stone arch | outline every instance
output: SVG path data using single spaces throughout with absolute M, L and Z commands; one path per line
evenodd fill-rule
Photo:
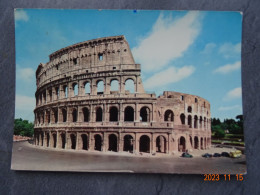
M 97 94 L 103 94 L 104 92 L 104 81 L 103 80 L 99 80 L 96 82 L 97 90 Z
M 203 120 L 201 115 L 199 121 L 200 128 L 202 128 L 202 126 Z
M 128 134 L 124 136 L 124 144 L 123 151 L 126 151 L 133 152 L 133 140 L 134 140 L 132 136 Z
M 89 122 L 90 118 L 90 113 L 88 108 L 86 107 L 85 106 L 82 110 L 83 116 L 83 121 L 85 122 Z
M 166 153 L 166 138 L 164 136 L 160 135 L 156 138 L 156 152 L 162 153 Z
M 57 144 L 57 135 L 58 134 L 54 133 L 52 135 L 53 140 L 52 141 L 52 147 L 55 148 L 56 148 Z
M 150 120 L 150 109 L 147 107 L 145 106 L 141 108 L 140 111 L 140 116 L 141 122 L 149 122 Z
M 61 148 L 64 149 L 65 149 L 66 141 L 66 134 L 65 133 L 61 133 L 60 135 L 61 141 Z
M 194 149 L 199 149 L 199 140 L 197 136 L 195 136 L 194 139 Z
M 196 114 L 194 117 L 194 128 L 198 128 L 198 116 Z
M 133 79 L 131 78 L 127 78 L 125 81 L 125 91 L 129 91 L 129 93 L 135 93 L 136 92 L 135 89 L 135 83 Z
M 206 117 L 204 117 L 204 129 L 206 129 Z
M 102 122 L 103 120 L 103 111 L 101 107 L 97 107 L 96 110 L 96 122 Z
M 45 145 L 44 144 L 44 133 L 42 132 L 40 133 L 41 137 L 41 146 Z
M 188 115 L 188 122 L 189 128 L 192 128 L 192 119 L 191 115 Z
M 73 90 L 74 96 L 78 96 L 78 83 L 73 83 L 72 88 L 73 86 Z
M 140 144 L 139 142 L 140 146 L 139 145 L 140 152 L 150 153 L 150 140 L 149 136 L 145 135 L 142 135 L 140 138 Z
M 173 122 L 174 120 L 174 114 L 172 110 L 169 109 L 165 111 L 164 117 L 164 121 L 169 121 Z
M 182 135 L 179 139 L 178 151 L 183 152 L 187 151 L 186 150 L 186 140 Z
M 117 79 L 114 78 L 110 80 L 110 91 L 112 94 L 112 91 L 119 91 L 119 83 Z
M 203 149 L 203 138 L 201 136 L 201 144 L 200 148 Z
M 64 98 L 67 98 L 68 96 L 68 89 L 67 85 L 64 85 L 63 88 L 64 94 Z
M 180 116 L 181 121 L 182 125 L 185 125 L 185 115 L 182 113 Z
M 108 138 L 109 140 L 108 150 L 111 151 L 117 152 L 118 150 L 118 141 L 116 140 L 118 140 L 116 135 L 114 134 L 110 134 Z
M 46 113 L 46 117 L 48 125 L 51 121 L 51 115 L 50 110 L 47 110 Z
M 85 94 L 90 94 L 91 92 L 90 81 L 89 83 L 88 81 L 84 83 L 84 86 Z
M 113 106 L 111 107 L 110 107 L 109 112 L 110 116 L 109 114 L 109 121 L 113 122 L 118 121 L 118 108 L 114 106 Z
M 50 141 L 50 134 L 48 133 L 46 133 L 46 142 L 47 140 L 46 146 L 49 147 Z
M 72 133 L 71 135 L 70 133 L 70 135 L 71 147 L 70 145 L 71 149 L 76 149 L 76 135 Z
M 102 149 L 102 139 L 101 135 L 97 134 L 95 136 L 94 134 L 94 139 L 95 143 L 94 146 L 94 150 L 101 151 Z
M 81 136 L 82 142 L 82 149 L 84 150 L 88 150 L 88 136 L 86 134 L 82 134 Z
M 78 113 L 76 108 L 75 107 L 72 111 L 72 122 L 77 122 L 78 118 Z
M 64 107 L 62 110 L 62 114 L 63 122 L 66 122 L 67 120 L 67 111 Z
M 124 121 L 134 121 L 134 110 L 131 106 L 127 106 L 124 111 Z
M 187 111 L 188 113 L 192 113 L 192 107 L 190 106 L 188 106 Z

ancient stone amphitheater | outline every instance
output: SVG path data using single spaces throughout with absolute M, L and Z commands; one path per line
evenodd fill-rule
M 179 151 L 191 151 L 195 149 L 205 149 L 211 147 L 210 105 L 208 101 L 198 96 L 170 91 L 165 91 L 159 98 L 153 93 L 146 93 L 142 84 L 140 63 L 136 65 L 129 46 L 124 36 L 113 36 L 86 41 L 63 48 L 51 54 L 49 62 L 38 66 L 36 73 L 37 86 L 36 99 L 34 136 L 35 144 L 44 147 L 72 150 L 101 151 L 127 152 L 135 154 L 149 154 L 154 155 L 158 153 L 173 154 Z

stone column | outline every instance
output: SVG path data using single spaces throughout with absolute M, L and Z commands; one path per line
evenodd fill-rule
M 102 145 L 103 145 L 102 151 L 106 152 L 107 150 L 108 152 L 108 146 L 109 148 L 108 143 L 108 134 L 104 133 L 103 137 L 103 141 Z
M 135 114 L 134 118 L 134 122 L 140 122 L 139 116 L 139 112 L 137 103 L 135 103 L 135 110 L 134 114 L 135 112 L 134 116 Z
M 156 151 L 156 140 L 153 139 L 157 136 L 154 137 L 154 135 L 152 132 L 150 142 L 150 146 L 151 150 L 150 148 L 150 153 L 155 153 Z
M 79 134 L 80 133 L 76 132 L 76 145 L 75 149 L 78 150 L 79 148 Z
M 119 133 L 118 140 L 118 151 L 121 152 L 123 151 L 124 141 L 124 139 L 121 133 Z
M 110 94 L 110 83 L 108 83 L 108 80 L 106 76 L 104 84 L 104 94 Z
M 119 91 L 120 89 L 120 93 L 125 93 L 125 85 L 124 78 L 122 77 L 120 77 L 120 82 L 119 80 L 120 84 L 119 82 L 120 87 Z

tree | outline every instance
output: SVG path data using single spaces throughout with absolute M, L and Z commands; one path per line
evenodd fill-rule
M 214 137 L 219 138 L 224 138 L 225 136 L 225 131 L 221 129 L 217 129 L 215 133 Z
M 20 118 L 21 119 L 15 119 L 14 124 L 14 135 L 18 135 L 32 137 L 33 135 L 34 130 L 33 127 L 34 127 L 33 123 L 29 122 L 28 120 L 24 120 Z

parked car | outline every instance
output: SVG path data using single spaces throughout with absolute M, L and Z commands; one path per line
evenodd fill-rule
M 212 156 L 212 154 L 206 153 L 202 155 L 202 157 L 207 158 L 211 158 Z
M 241 157 L 242 153 L 240 150 L 237 150 L 230 152 L 230 157 L 234 158 L 238 158 Z
M 213 157 L 221 157 L 221 154 L 217 153 L 215 153 L 214 152 Z
M 230 154 L 227 152 L 223 152 L 222 151 L 221 156 L 226 157 L 230 157 Z
M 183 152 L 181 156 L 186 158 L 190 158 L 194 157 L 190 154 L 186 152 L 184 152 L 184 154 Z

